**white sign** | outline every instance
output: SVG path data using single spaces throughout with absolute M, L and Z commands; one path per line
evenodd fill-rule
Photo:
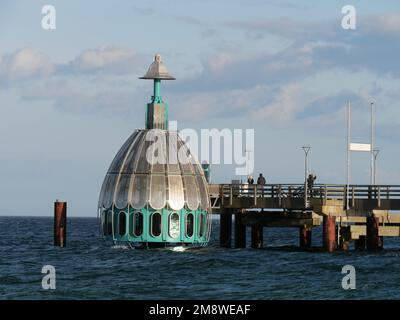
M 349 146 L 349 150 L 352 151 L 360 151 L 371 152 L 371 144 L 357 143 L 350 143 Z

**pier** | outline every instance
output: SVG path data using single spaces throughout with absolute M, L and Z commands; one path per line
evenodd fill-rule
M 246 244 L 246 228 L 251 227 L 251 248 L 261 248 L 265 245 L 263 239 L 263 229 L 270 227 L 299 228 L 299 247 L 306 250 L 311 248 L 312 229 L 322 225 L 323 229 L 321 247 L 324 251 L 349 250 L 350 245 L 353 241 L 355 249 L 362 250 L 377 251 L 383 249 L 383 237 L 400 237 L 400 214 L 390 212 L 400 210 L 400 185 L 337 185 L 317 184 L 310 190 L 304 192 L 304 184 L 272 184 L 260 185 L 238 184 L 209 184 L 209 191 L 213 214 L 220 214 L 220 246 L 227 248 L 232 247 L 232 230 L 234 230 L 234 239 L 233 243 L 235 248 L 244 248 Z

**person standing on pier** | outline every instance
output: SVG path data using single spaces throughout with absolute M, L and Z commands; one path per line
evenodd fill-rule
M 257 185 L 261 186 L 261 192 L 263 198 L 264 196 L 264 185 L 266 184 L 266 180 L 262 174 L 263 173 L 260 173 L 258 178 L 257 181 Z
M 257 184 L 260 185 L 264 185 L 266 184 L 266 180 L 264 176 L 263 177 L 262 173 L 260 173 L 258 178 L 257 180 Z
M 313 174 L 309 174 L 308 178 L 307 179 L 307 186 L 308 192 L 311 198 L 312 197 L 313 197 L 314 192 L 313 194 L 314 183 L 317 177 Z
M 254 184 L 254 178 L 250 175 L 249 174 L 247 181 L 248 185 L 246 186 L 247 192 L 248 193 L 252 192 L 250 193 L 254 194 L 254 189 L 255 191 Z

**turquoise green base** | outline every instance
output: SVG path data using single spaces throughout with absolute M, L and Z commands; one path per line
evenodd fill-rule
M 206 211 L 198 210 L 190 211 L 183 209 L 176 211 L 171 211 L 166 209 L 156 210 L 149 208 L 143 208 L 139 210 L 128 207 L 122 210 L 114 209 L 114 214 L 111 209 L 103 212 L 101 217 L 103 236 L 108 240 L 119 243 L 124 242 L 134 244 L 159 243 L 172 244 L 178 245 L 183 244 L 187 244 L 204 245 L 208 243 L 209 226 Z M 169 222 L 170 215 L 176 212 L 179 216 L 179 225 L 180 227 L 179 234 L 174 238 L 170 235 Z M 152 215 L 156 212 L 161 213 L 161 231 L 160 235 L 152 235 Z M 143 224 L 142 231 L 140 235 L 135 234 L 135 223 L 137 223 L 134 218 L 139 211 L 143 216 Z M 186 221 L 189 214 L 193 214 L 194 219 L 193 224 L 193 232 L 192 236 L 188 235 Z M 125 214 L 125 221 L 121 214 Z M 109 221 L 112 216 L 114 221 Z M 203 220 L 202 224 L 200 221 L 201 217 Z

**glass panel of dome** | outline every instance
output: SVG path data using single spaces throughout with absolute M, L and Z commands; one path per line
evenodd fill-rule
M 169 177 L 168 175 L 169 189 L 169 203 L 170 207 L 174 210 L 179 210 L 183 208 L 184 204 L 184 193 L 183 188 L 182 177 L 177 175 L 170 175 Z
M 202 209 L 207 210 L 209 209 L 209 200 L 207 191 L 206 182 L 203 176 L 199 175 L 196 176 L 196 177 L 199 190 L 200 194 L 201 206 Z
M 186 199 L 187 207 L 191 210 L 195 210 L 198 208 L 199 202 L 198 193 L 195 178 L 194 176 L 184 176 L 184 180 L 186 192 Z
M 128 139 L 120 149 L 114 159 L 109 169 L 110 174 L 111 173 L 119 173 L 122 164 L 125 157 L 126 153 L 134 140 L 137 134 L 136 130 Z
M 114 195 L 115 185 L 118 175 L 116 174 L 109 174 L 107 175 L 106 188 L 104 194 L 103 202 L 103 206 L 106 208 L 110 208 L 111 207 Z
M 106 189 L 107 186 L 108 176 L 107 174 L 105 178 L 104 178 L 100 193 L 98 204 L 98 208 L 102 208 L 103 207 L 103 203 Z
M 102 211 L 101 213 L 101 217 L 102 227 L 103 235 L 107 234 L 107 216 L 106 211 Z
M 200 175 L 203 174 L 203 170 L 200 165 L 195 155 L 192 154 L 192 155 L 190 159 L 196 175 Z
M 137 166 L 135 172 L 138 173 L 148 173 L 150 168 L 150 163 L 147 159 L 146 154 L 148 149 L 152 142 L 150 141 L 146 141 L 146 137 L 147 135 L 145 133 L 143 142 L 141 144 L 140 149 L 138 153 L 138 155 L 139 153 Z M 151 160 L 153 159 L 148 159 Z
M 124 236 L 126 232 L 126 216 L 125 212 L 120 212 L 119 215 L 119 231 L 119 235 Z
M 180 169 L 178 161 L 178 153 L 177 149 L 178 145 L 177 134 L 176 132 L 168 132 L 167 134 L 168 140 L 167 138 L 168 152 L 168 172 L 171 173 L 180 173 Z
M 143 232 L 143 214 L 140 212 L 135 212 L 133 222 L 134 220 L 134 235 L 137 236 L 141 236 Z
M 199 220 L 199 237 L 202 237 L 204 234 L 205 219 L 205 215 L 203 214 L 199 214 L 198 218 Z
M 127 156 L 126 162 L 123 169 L 121 173 L 127 173 L 131 174 L 135 172 L 140 156 L 140 152 L 142 145 L 143 142 L 144 144 L 144 132 L 145 131 L 142 130 L 138 131 L 138 133 L 137 138 L 133 144 L 128 155 Z
M 133 208 L 140 209 L 144 207 L 145 206 L 148 199 L 148 176 L 146 175 L 140 175 L 136 174 L 131 180 L 131 188 L 132 192 L 129 192 L 129 197 L 128 195 L 129 202 Z
M 117 184 L 116 189 L 114 202 L 115 206 L 119 209 L 122 209 L 126 207 L 128 202 L 128 195 L 130 184 L 130 180 L 132 176 L 128 174 L 124 174 L 120 175 L 119 180 Z
M 171 213 L 169 219 L 169 233 L 170 237 L 174 238 L 178 238 L 180 234 L 180 228 L 179 215 L 176 213 Z
M 191 162 L 189 157 L 190 153 L 187 147 L 182 140 L 183 139 L 178 138 L 178 159 L 181 169 L 184 174 L 191 174 L 195 173 L 193 171 Z
M 106 235 L 111 235 L 112 233 L 112 212 L 111 210 L 107 212 L 107 231 Z
M 194 226 L 194 217 L 192 213 L 189 213 L 186 217 L 186 236 L 189 237 L 189 238 L 193 236 Z
M 155 130 L 155 139 L 151 146 L 150 147 L 149 152 L 152 152 L 153 158 L 153 162 L 151 168 L 151 172 L 154 173 L 164 173 L 167 162 L 167 157 L 166 136 L 164 132 L 160 130 Z
M 160 235 L 161 233 L 161 214 L 157 212 L 156 212 L 151 215 L 151 234 L 156 237 Z
M 159 209 L 163 208 L 166 204 L 166 187 L 165 176 L 163 175 L 158 175 L 152 174 L 150 180 L 150 197 L 149 202 L 150 206 L 154 209 Z

